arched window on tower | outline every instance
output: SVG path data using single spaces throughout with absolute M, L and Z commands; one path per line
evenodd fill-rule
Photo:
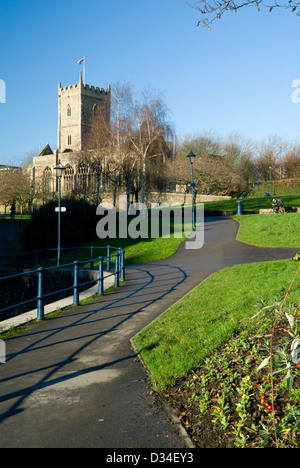
M 98 104 L 94 104 L 92 112 L 93 117 L 99 116 L 100 114 L 100 108 Z
M 71 116 L 71 108 L 70 104 L 68 104 L 67 109 L 67 116 Z

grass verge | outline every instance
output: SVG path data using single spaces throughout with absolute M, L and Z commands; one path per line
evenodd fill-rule
M 243 199 L 244 203 L 244 211 L 257 211 L 260 209 L 265 209 L 272 208 L 272 201 L 273 197 L 260 197 L 252 198 L 248 197 L 248 198 Z M 210 202 L 205 202 L 205 211 L 210 210 L 217 210 L 221 211 L 224 210 L 236 210 L 236 202 L 235 198 L 230 200 L 225 200 Z M 284 203 L 284 207 L 300 206 L 300 194 L 295 194 L 291 195 L 276 195 L 276 198 L 282 198 Z
M 160 403 L 170 405 L 197 447 L 204 448 L 263 448 L 267 447 L 286 448 L 300 448 L 300 361 L 291 357 L 296 342 L 300 343 L 299 331 L 300 319 L 299 298 L 300 280 L 295 281 L 299 272 L 298 265 L 291 260 L 232 266 L 212 275 L 166 312 L 138 336 L 135 341 L 150 372 L 153 386 L 156 390 L 155 396 Z M 249 319 L 255 313 L 254 304 L 264 311 L 261 323 Z M 270 369 L 270 339 L 273 344 L 273 365 Z M 286 301 L 282 310 L 284 295 Z M 277 321 L 275 328 L 274 313 Z M 259 298 L 265 298 L 258 303 Z
M 239 223 L 239 229 L 237 237 L 237 240 L 249 244 L 261 247 L 285 247 L 292 248 L 300 246 L 300 213 L 279 213 L 277 214 L 265 214 L 243 215 L 235 215 L 234 217 Z
M 153 387 L 158 390 L 162 390 L 171 385 L 181 376 L 188 373 L 207 357 L 213 354 L 218 348 L 246 326 L 248 319 L 253 313 L 253 305 L 262 298 L 268 298 L 281 297 L 286 292 L 295 271 L 295 263 L 291 259 L 282 261 L 267 262 L 244 265 L 238 265 L 225 269 L 213 274 L 163 314 L 145 330 L 135 338 L 135 342 L 150 372 Z M 289 301 L 298 301 L 300 285 L 298 280 L 289 296 Z

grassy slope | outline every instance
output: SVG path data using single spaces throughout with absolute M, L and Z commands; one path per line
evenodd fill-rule
M 212 275 L 181 300 L 169 309 L 137 337 L 135 341 L 151 373 L 153 384 L 159 388 L 163 388 L 173 383 L 176 378 L 188 372 L 199 364 L 202 360 L 244 327 L 248 320 L 255 312 L 254 304 L 259 302 L 261 298 L 279 298 L 285 293 L 296 270 L 296 264 L 291 260 L 268 262 L 245 265 L 238 265 L 231 268 L 226 268 Z M 300 280 L 297 281 L 289 298 L 290 301 L 298 301 L 300 290 Z
M 188 372 L 200 362 L 204 357 L 209 355 L 243 326 L 247 318 L 254 314 L 254 304 L 262 298 L 282 297 L 288 286 L 295 271 L 295 263 L 291 260 L 274 262 L 260 263 L 248 265 L 239 265 L 232 268 L 227 268 L 213 275 L 197 287 L 188 295 L 168 310 L 163 315 L 136 338 L 136 342 L 147 365 L 151 372 L 154 385 L 162 388 L 170 384 L 179 376 Z M 282 215 L 252 215 L 234 216 L 240 223 L 238 240 L 255 245 L 277 247 L 300 247 L 300 232 L 299 228 L 300 214 L 293 213 Z M 299 282 L 294 287 L 289 300 L 299 301 Z M 263 198 L 252 200 L 252 206 L 261 206 L 261 202 L 266 202 Z M 218 203 L 219 209 L 223 209 L 228 202 Z

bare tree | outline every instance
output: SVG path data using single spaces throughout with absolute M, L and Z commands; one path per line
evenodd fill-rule
M 260 179 L 265 181 L 269 179 L 270 173 L 270 167 L 272 171 L 272 179 L 281 179 L 284 175 L 284 161 L 285 155 L 289 150 L 289 146 L 288 142 L 281 138 L 275 135 L 263 141 L 259 144 L 258 151 L 257 166 L 258 174 Z
M 179 145 L 174 163 L 170 171 L 171 181 L 184 186 L 185 184 L 187 191 L 191 180 L 191 175 L 190 164 L 186 156 L 192 148 L 196 156 L 193 166 L 194 171 L 194 181 L 196 185 L 195 193 L 239 194 L 249 191 L 251 178 L 254 178 L 255 168 L 255 163 L 250 142 L 245 142 L 237 135 L 231 135 L 227 140 L 223 141 L 212 132 L 207 132 L 203 134 L 195 137 L 186 137 Z
M 7 171 L 1 171 L 0 174 L 0 202 L 5 208 L 5 213 L 8 206 L 12 204 L 14 200 L 14 175 L 13 171 L 9 170 L 5 170 Z
M 200 25 L 209 29 L 211 24 L 218 19 L 221 19 L 224 14 L 229 11 L 234 11 L 236 12 L 240 9 L 247 6 L 254 6 L 260 12 L 261 7 L 266 8 L 270 13 L 275 8 L 281 8 L 289 10 L 293 13 L 300 15 L 300 2 L 293 0 L 284 0 L 280 2 L 276 0 L 271 0 L 270 2 L 263 0 L 199 0 L 197 1 L 185 0 L 185 3 L 199 12 L 205 17 L 199 20 L 197 26 Z
M 88 198 L 95 202 L 97 206 L 103 197 L 101 181 L 104 172 L 105 158 L 107 154 L 110 154 L 112 142 L 110 121 L 107 118 L 106 112 L 102 112 L 99 110 L 91 119 L 89 132 L 85 138 L 85 149 L 76 157 L 77 169 L 77 178 L 75 186 L 75 191 L 84 196 L 85 199 Z
M 5 209 L 14 202 L 17 204 L 22 214 L 25 208 L 29 205 L 31 196 L 30 189 L 30 177 L 25 171 L 10 169 L 0 173 L 0 203 L 4 205 Z
M 170 156 L 170 149 L 166 142 L 173 138 L 174 133 L 172 124 L 167 119 L 168 109 L 163 99 L 162 94 L 152 89 L 147 89 L 142 94 L 141 100 L 134 103 L 133 110 L 133 117 L 130 128 L 128 128 L 128 138 L 132 154 L 140 161 L 142 173 L 142 203 L 145 203 L 146 180 L 147 166 L 152 160 L 164 162 L 166 158 Z
M 285 170 L 285 177 L 288 178 L 300 178 L 300 147 L 298 146 L 293 146 L 287 153 L 285 156 L 284 160 Z

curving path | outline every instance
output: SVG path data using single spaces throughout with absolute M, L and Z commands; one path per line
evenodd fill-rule
M 113 294 L 102 297 L 91 304 L 73 308 L 59 317 L 39 323 L 29 331 L 7 341 L 7 363 L 0 365 L 0 447 L 94 447 L 117 448 L 178 448 L 185 447 L 175 427 L 153 404 L 145 372 L 131 348 L 129 340 L 154 319 L 212 273 L 224 267 L 244 263 L 289 258 L 299 249 L 281 249 L 259 248 L 240 243 L 235 240 L 238 225 L 233 219 L 221 218 L 206 218 L 204 227 L 205 244 L 200 250 L 186 250 L 183 243 L 176 254 L 166 260 L 127 267 L 126 272 L 126 284 Z

